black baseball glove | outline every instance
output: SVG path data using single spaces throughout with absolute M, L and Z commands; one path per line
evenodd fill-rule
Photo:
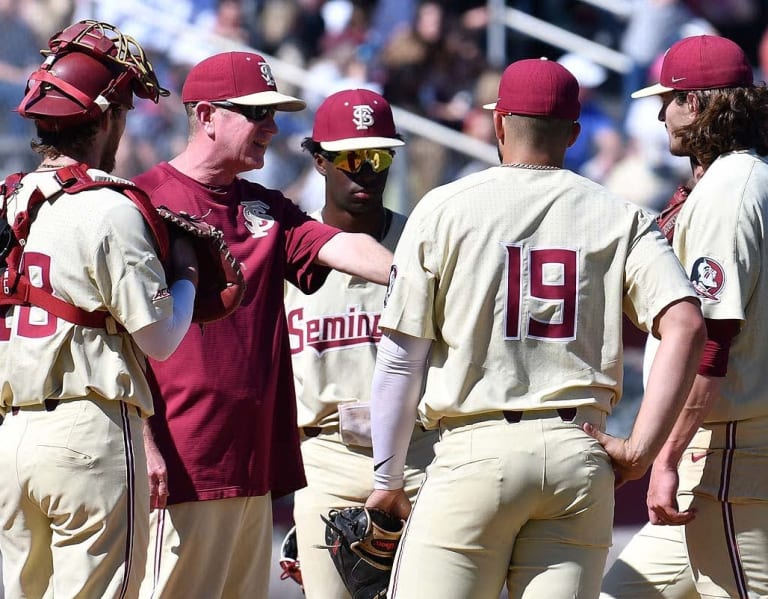
M 245 283 L 239 262 L 232 256 L 220 230 L 205 222 L 202 218 L 190 215 L 184 212 L 175 212 L 165 207 L 158 207 L 157 211 L 166 223 L 170 239 L 180 235 L 186 236 L 191 242 L 197 255 L 199 280 L 195 298 L 192 322 L 205 323 L 225 318 L 239 306 L 242 301 L 245 290 Z
M 327 518 L 321 516 L 326 525 L 325 540 L 332 560 L 348 591 L 353 599 L 385 599 L 395 555 L 405 522 L 381 510 L 359 506 L 330 511 Z

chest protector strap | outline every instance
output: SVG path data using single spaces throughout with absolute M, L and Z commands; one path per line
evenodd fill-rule
M 74 194 L 91 189 L 108 187 L 116 190 L 132 200 L 143 216 L 154 237 L 160 260 L 165 263 L 169 253 L 169 240 L 166 225 L 142 190 L 128 182 L 105 178 L 93 179 L 87 172 L 85 164 L 76 164 L 56 170 L 54 177 L 61 189 L 47 196 L 37 187 L 28 200 L 27 209 L 18 213 L 13 223 L 7 223 L 8 195 L 17 189 L 25 174 L 16 173 L 7 177 L 0 187 L 0 194 L 3 198 L 3 204 L 0 210 L 0 224 L 8 224 L 0 234 L 0 252 L 5 253 L 5 267 L 1 271 L 0 306 L 20 305 L 25 306 L 36 306 L 59 318 L 81 326 L 106 329 L 110 334 L 115 334 L 120 327 L 107 310 L 87 311 L 55 296 L 49 291 L 32 285 L 28 275 L 24 270 L 23 253 L 31 226 L 35 219 L 40 206 L 45 201 L 54 202 L 62 193 Z

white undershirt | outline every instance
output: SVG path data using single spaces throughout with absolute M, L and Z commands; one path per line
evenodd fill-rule
M 392 330 L 385 330 L 378 347 L 376 366 L 372 380 L 371 399 L 371 414 L 374 466 L 374 489 L 403 489 L 406 456 L 417 415 L 417 406 L 420 398 L 432 340 L 403 334 Z
M 161 361 L 167 359 L 176 349 L 185 335 L 190 325 L 194 308 L 195 290 L 194 284 L 186 279 L 180 279 L 171 284 L 170 291 L 173 301 L 173 314 L 169 317 L 146 326 L 134 332 L 132 336 L 141 350 L 149 357 Z

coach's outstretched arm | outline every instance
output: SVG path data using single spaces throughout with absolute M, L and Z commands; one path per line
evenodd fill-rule
M 343 272 L 377 283 L 384 285 L 388 283 L 390 269 L 393 257 L 392 253 L 372 237 L 364 233 L 355 233 L 341 232 L 327 241 L 318 254 L 317 262 Z
M 694 379 L 706 337 L 706 329 L 698 302 L 690 297 L 666 307 L 655 320 L 655 328 L 661 341 L 651 368 L 644 396 L 630 436 L 626 440 L 605 434 L 589 424 L 584 424 L 584 430 L 598 440 L 605 448 L 613 463 L 617 487 L 630 480 L 641 478 L 661 449 L 671 431 L 685 401 Z

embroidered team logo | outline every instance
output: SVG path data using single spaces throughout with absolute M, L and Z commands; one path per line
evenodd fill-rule
M 267 213 L 269 206 L 265 203 L 261 201 L 250 201 L 246 202 L 241 202 L 244 208 L 243 213 L 246 228 L 251 232 L 253 238 L 258 238 L 265 237 L 270 229 L 274 226 L 274 218 Z
M 395 281 L 397 277 L 397 267 L 393 264 L 391 267 L 389 277 L 387 289 L 384 298 L 383 302 L 383 306 L 386 307 L 387 303 L 392 291 Z
M 171 294 L 169 288 L 163 288 L 158 291 L 153 298 L 153 303 L 155 303 L 171 297 Z
M 270 87 L 276 87 L 276 83 L 270 67 L 266 62 L 260 62 L 259 65 L 262 77 L 265 81 Z
M 353 105 L 353 122 L 355 125 L 357 130 L 364 130 L 373 126 L 374 124 L 373 110 L 370 105 L 362 104 L 364 105 Z
M 715 260 L 708 257 L 701 257 L 694 262 L 690 275 L 690 280 L 698 295 L 703 298 L 715 302 L 719 302 L 725 281 L 725 275 L 723 267 Z
M 381 331 L 379 327 L 380 312 L 366 312 L 361 310 L 359 306 L 351 305 L 342 313 L 315 315 L 306 315 L 303 306 L 288 311 L 287 318 L 291 353 L 295 355 L 309 349 L 314 350 L 319 357 L 327 352 L 365 346 L 375 346 L 381 338 Z

